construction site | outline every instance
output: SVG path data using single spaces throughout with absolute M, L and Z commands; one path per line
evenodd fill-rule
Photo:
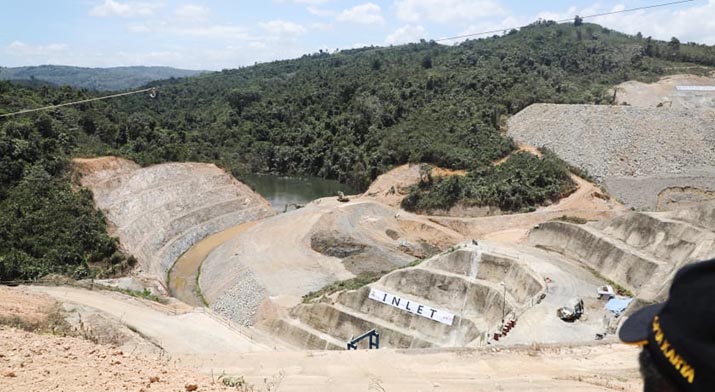
M 591 175 L 588 179 L 572 174 L 577 190 L 555 203 L 528 213 L 496 214 L 490 211 L 423 216 L 400 209 L 400 202 L 420 177 L 420 164 L 400 166 L 381 176 L 362 194 L 321 198 L 285 212 L 276 211 L 265 198 L 215 165 L 198 163 L 170 163 L 144 167 L 120 157 L 74 159 L 74 169 L 82 185 L 92 191 L 94 203 L 107 217 L 111 233 L 139 262 L 130 276 L 116 279 L 2 288 L 0 315 L 39 323 L 57 314 L 101 346 L 76 338 L 32 335 L 0 326 L 0 370 L 21 390 L 66 390 L 61 385 L 82 376 L 85 388 L 140 390 L 223 390 L 219 377 L 268 391 L 370 391 L 459 391 L 527 390 L 632 391 L 641 388 L 636 349 L 620 344 L 615 334 L 623 320 L 639 307 L 667 299 L 670 280 L 681 266 L 715 255 L 715 94 L 681 86 L 713 86 L 715 78 L 677 74 L 652 84 L 629 82 L 615 87 L 617 106 L 534 104 L 509 119 L 506 132 L 523 150 L 537 155 L 543 147 Z M 435 168 L 433 176 L 458 176 L 466 173 Z

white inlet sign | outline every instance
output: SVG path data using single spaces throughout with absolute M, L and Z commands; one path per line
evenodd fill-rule
M 377 289 L 371 288 L 369 295 L 370 299 L 380 302 L 423 317 L 451 326 L 453 323 L 454 315 L 413 301 L 396 296 Z

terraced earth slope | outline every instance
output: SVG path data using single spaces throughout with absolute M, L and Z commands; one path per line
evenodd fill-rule
M 598 180 L 603 182 L 610 194 L 624 202 L 627 206 L 653 210 L 659 205 L 668 205 L 668 209 L 676 207 L 680 198 L 689 202 L 711 199 L 715 187 L 715 111 L 680 108 L 648 108 L 617 106 L 534 104 L 511 118 L 508 123 L 509 135 L 522 142 L 539 147 L 546 147 L 571 164 L 585 169 Z M 667 194 L 680 187 L 684 192 L 671 195 Z
M 582 262 L 604 276 L 631 291 L 644 303 L 661 301 L 667 298 L 669 286 L 677 269 L 688 263 L 712 258 L 715 254 L 715 202 L 705 202 L 690 208 L 658 213 L 632 212 L 608 221 L 590 223 L 582 225 L 564 222 L 546 222 L 530 232 L 529 241 L 533 245 L 552 250 Z
M 197 242 L 209 235 L 246 222 L 270 216 L 275 214 L 267 201 L 224 171 L 212 164 L 192 163 L 170 163 L 141 168 L 131 161 L 114 157 L 104 157 L 91 159 L 75 159 L 74 162 L 82 185 L 92 190 L 96 206 L 106 214 L 111 234 L 118 236 L 123 249 L 137 258 L 143 271 L 164 283 L 168 272 L 177 258 Z
M 541 326 L 541 319 L 553 318 L 555 306 L 564 303 L 572 296 L 594 293 L 599 281 L 588 273 L 564 274 L 559 266 L 559 257 L 548 259 L 537 248 L 526 251 L 479 241 L 478 245 L 470 242 L 430 259 L 415 267 L 400 269 L 385 275 L 376 282 L 356 290 L 346 291 L 295 306 L 288 313 L 261 326 L 289 344 L 311 349 L 345 349 L 347 341 L 374 328 L 380 333 L 381 348 L 475 347 L 485 344 L 501 327 L 503 320 L 524 319 L 525 324 L 536 324 L 515 338 L 511 343 L 533 342 L 568 341 L 571 336 L 576 340 L 587 340 L 604 329 L 597 309 L 589 320 L 571 325 L 556 325 L 556 329 Z M 453 318 L 442 322 L 431 316 L 440 312 L 451 314 Z M 559 283 L 549 288 L 546 277 Z M 555 330 L 559 332 L 558 339 L 551 336 Z

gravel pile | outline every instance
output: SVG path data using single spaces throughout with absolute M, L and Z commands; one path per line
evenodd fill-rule
M 227 290 L 211 305 L 211 309 L 237 323 L 244 326 L 250 326 L 254 324 L 258 308 L 267 294 L 266 289 L 258 283 L 253 274 L 250 270 L 246 269 L 238 277 L 235 284 L 231 288 Z
M 615 106 L 535 104 L 509 119 L 509 135 L 517 140 L 536 147 L 547 147 L 571 164 L 585 169 L 600 181 L 609 176 L 621 176 L 636 177 L 686 173 L 690 171 L 715 166 L 715 114 L 711 111 Z

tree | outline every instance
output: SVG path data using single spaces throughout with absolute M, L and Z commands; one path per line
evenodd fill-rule
M 680 42 L 676 37 L 672 37 L 668 44 L 668 46 L 672 54 L 675 54 L 679 52 L 680 48 Z
M 261 95 L 256 91 L 240 89 L 234 89 L 229 92 L 227 99 L 232 108 L 240 115 L 243 111 L 246 108 L 255 102 L 259 101 L 261 99 Z

